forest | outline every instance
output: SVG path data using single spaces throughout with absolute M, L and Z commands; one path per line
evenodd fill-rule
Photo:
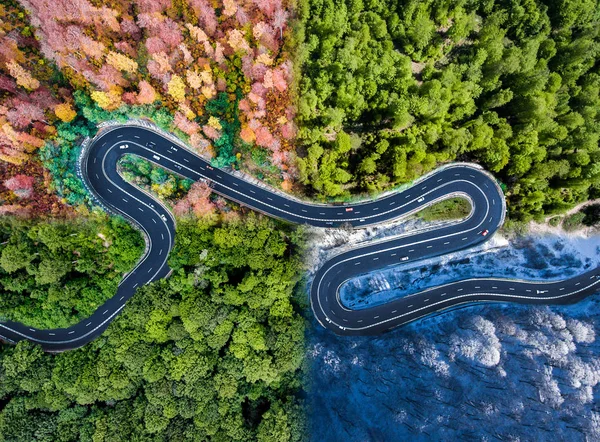
M 298 441 L 303 432 L 302 406 L 297 397 L 300 381 L 298 375 L 303 359 L 304 322 L 292 300 L 292 292 L 300 273 L 299 254 L 303 247 L 303 237 L 262 217 L 250 215 L 242 219 L 236 216 L 224 221 L 188 219 L 178 224 L 175 249 L 169 263 L 174 272 L 170 278 L 142 287 L 101 337 L 80 349 L 55 355 L 43 353 L 39 347 L 23 341 L 17 345 L 0 345 L 0 441 L 197 441 L 216 440 Z
M 413 0 L 298 0 L 297 61 L 300 71 L 298 100 L 298 164 L 300 181 L 318 197 L 344 197 L 357 192 L 376 192 L 414 179 L 445 161 L 478 161 L 506 184 L 509 215 L 514 220 L 544 219 L 544 215 L 559 213 L 582 201 L 600 196 L 600 95 L 600 37 L 600 7 L 595 0 L 481 0 L 477 1 Z
M 141 235 L 123 220 L 100 213 L 76 172 L 82 142 L 96 134 L 100 123 L 143 119 L 176 136 L 217 167 L 239 169 L 285 191 L 323 201 L 348 200 L 357 195 L 376 194 L 410 182 L 447 161 L 475 161 L 493 173 L 505 191 L 511 221 L 546 220 L 586 200 L 600 197 L 600 4 L 593 0 L 112 0 L 2 0 L 0 8 L 0 320 L 12 319 L 43 328 L 68 326 L 88 315 L 114 292 L 121 277 L 134 266 L 144 247 Z M 0 345 L 0 441 L 299 441 L 306 435 L 305 406 L 307 351 L 305 340 L 306 291 L 302 280 L 305 231 L 266 219 L 212 194 L 207 182 L 191 183 L 136 157 L 126 157 L 118 164 L 121 175 L 165 201 L 177 217 L 176 245 L 170 257 L 171 278 L 142 287 L 101 337 L 80 349 L 52 356 L 33 344 Z M 427 220 L 464 217 L 470 208 L 461 200 L 450 200 L 420 215 Z M 597 222 L 597 206 L 562 221 L 564 228 Z M 314 352 L 329 366 L 335 363 L 335 354 L 315 345 Z M 348 357 L 349 371 L 363 369 Z M 349 394 L 346 383 L 338 391 Z
M 143 240 L 140 234 L 121 218 L 98 215 L 84 219 L 49 222 L 37 219 L 30 220 L 4 216 L 0 218 L 0 320 L 13 320 L 38 328 L 61 328 L 77 323 L 90 315 L 105 301 L 114 295 L 118 284 L 124 275 L 132 269 L 144 250 Z

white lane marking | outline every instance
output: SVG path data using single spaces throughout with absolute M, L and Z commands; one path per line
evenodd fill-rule
M 57 334 L 53 333 L 50 332 L 49 334 L 50 336 L 54 336 Z
M 444 242 L 444 245 L 447 245 L 451 242 Z
M 407 307 L 407 308 L 411 308 L 415 305 L 412 304 Z
M 104 311 L 103 314 L 104 316 L 107 312 L 108 313 L 109 310 L 108 309 Z
M 270 197 L 267 197 L 268 200 L 272 201 L 274 200 Z
M 232 184 L 238 187 L 240 186 L 235 182 L 232 183 Z
M 288 204 L 284 203 L 284 206 L 289 207 L 290 207 Z
M 70 331 L 69 330 L 68 335 L 71 335 L 75 333 L 75 331 Z
M 509 288 L 510 291 L 514 291 L 516 289 L 512 288 Z
M 150 268 L 147 273 L 150 273 L 151 272 L 153 268 Z
M 97 173 L 95 175 L 97 180 L 98 178 L 99 180 L 99 177 Z
M 307 213 L 307 210 L 303 209 L 301 209 L 302 212 Z
M 94 157 L 93 163 L 95 164 L 97 159 L 97 157 Z
M 152 220 L 154 223 L 158 223 L 157 222 L 153 217 Z
M 124 298 L 124 296 L 121 296 L 119 300 L 122 301 Z
M 397 310 L 393 310 L 391 313 L 393 314 L 397 312 Z
M 161 239 L 165 240 L 164 239 L 164 234 L 161 233 Z
M 88 322 L 86 325 L 86 327 L 89 327 L 92 323 L 93 322 Z
M 427 247 L 428 249 L 434 247 L 432 245 L 428 245 Z
M 574 285 L 577 286 L 581 284 L 582 283 L 578 282 Z
M 463 240 L 463 241 L 468 239 L 469 238 L 465 237 L 461 239 Z
M 143 212 L 144 212 L 143 208 L 139 207 L 138 208 L 139 210 Z
M 29 329 L 30 331 L 34 332 L 37 330 L 30 328 Z
M 426 303 L 431 299 L 429 298 L 428 298 L 424 300 L 424 303 Z
M 162 255 L 163 249 L 160 249 L 159 256 Z
M 459 288 L 461 289 L 457 289 L 457 292 L 463 291 L 465 289 Z
M 111 189 L 107 188 L 107 190 L 109 193 L 113 193 L 113 191 Z
M 414 249 L 410 249 L 409 252 L 414 252 Z
M 136 135 L 134 135 L 134 138 L 139 139 L 140 137 Z
M 398 253 L 394 253 L 389 256 L 396 256 L 397 254 Z
M 123 198 L 121 199 L 125 202 L 127 202 L 129 201 L 125 198 Z
M 359 262 L 358 262 L 353 265 L 358 265 L 361 263 Z
M 189 160 L 187 158 L 183 158 L 184 161 L 189 163 Z
M 373 261 L 379 260 L 379 257 L 375 257 L 374 256 Z
M 254 194 L 256 193 L 254 190 L 250 189 L 249 191 Z
M 437 182 L 439 182 L 443 180 L 444 179 L 438 179 Z
M 558 290 L 562 291 L 565 290 L 565 287 L 563 287 Z
M 137 283 L 132 287 L 135 288 L 138 286 L 138 283 Z
M 447 295 L 447 293 L 443 293 L 439 296 L 442 297 Z
M 388 205 L 392 206 L 396 204 L 395 202 L 392 202 Z
M 526 292 L 530 292 L 533 290 L 527 289 L 526 288 Z

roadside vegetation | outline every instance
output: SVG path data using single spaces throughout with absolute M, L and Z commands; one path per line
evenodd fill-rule
M 175 441 L 299 441 L 303 433 L 302 405 L 297 396 L 301 384 L 299 379 L 304 353 L 304 321 L 292 300 L 292 292 L 300 273 L 299 252 L 303 246 L 303 238 L 262 217 L 251 215 L 242 219 L 234 217 L 226 222 L 189 219 L 178 224 L 175 249 L 169 262 L 173 270 L 171 278 L 142 287 L 103 335 L 81 349 L 56 355 L 44 354 L 38 346 L 23 342 L 16 346 L 0 345 L 0 441 L 126 441 L 130 440 Z
M 14 320 L 38 328 L 57 328 L 69 326 L 89 316 L 105 301 L 113 296 L 123 275 L 131 270 L 144 251 L 143 236 L 120 218 L 102 215 L 74 220 L 49 222 L 37 220 L 26 220 L 5 216 L 0 218 L 0 320 Z
M 418 212 L 417 216 L 423 220 L 428 222 L 435 221 L 451 220 L 462 219 L 469 215 L 471 208 L 469 201 L 464 198 L 457 197 L 444 200 L 434 204 Z

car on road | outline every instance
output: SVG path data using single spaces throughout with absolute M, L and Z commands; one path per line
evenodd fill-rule
M 167 219 L 165 215 L 163 214 L 161 214 L 160 217 L 163 221 L 167 221 Z
M 487 236 L 489 232 L 490 231 L 486 229 L 482 231 L 481 234 L 483 236 Z
M 128 144 L 122 144 L 124 145 L 120 145 L 120 149 L 127 149 L 129 147 Z
M 215 169 L 211 166 L 209 165 L 205 166 L 208 168 L 206 169 L 213 170 Z
M 153 159 L 158 160 L 160 160 L 160 157 L 157 155 L 153 155 Z
M 401 261 L 406 261 L 410 258 L 407 256 L 405 256 L 401 258 Z
M 417 201 L 418 202 L 423 202 L 425 198 L 424 197 L 420 197 Z
M 328 221 L 327 220 L 326 225 L 333 225 L 333 222 L 332 221 Z
M 349 207 L 350 208 L 346 208 L 345 211 L 348 212 L 352 212 L 353 210 L 353 208 Z

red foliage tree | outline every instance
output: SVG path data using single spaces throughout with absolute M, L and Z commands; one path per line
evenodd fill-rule
M 3 182 L 4 186 L 12 191 L 20 198 L 28 198 L 32 196 L 35 179 L 29 176 L 20 174 L 8 179 Z

